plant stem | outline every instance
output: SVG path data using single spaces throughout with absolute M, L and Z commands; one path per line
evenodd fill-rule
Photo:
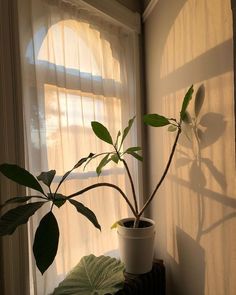
M 50 209 L 51 213 L 54 205 L 53 201 Z
M 113 145 L 114 148 L 117 155 L 119 159 L 123 163 L 125 168 L 128 175 L 128 176 L 130 183 L 133 197 L 134 203 L 136 214 L 137 216 L 138 212 L 138 207 L 136 194 L 133 181 L 128 165 L 125 160 L 120 157 L 120 154 L 115 145 Z
M 138 214 L 138 207 L 136 194 L 133 181 L 131 174 L 129 170 L 129 169 L 128 165 L 124 159 L 121 159 L 121 160 L 123 163 L 128 175 L 128 179 L 129 178 L 132 191 L 133 198 L 134 202 L 135 208 L 136 213 Z
M 144 211 L 151 202 L 153 199 L 157 191 L 165 178 L 170 166 L 177 144 L 181 131 L 181 122 L 178 126 L 178 131 L 173 145 L 171 153 L 169 157 L 169 159 L 167 163 L 166 167 L 160 180 L 156 186 L 153 192 L 149 198 L 146 202 L 143 207 L 138 214 L 140 216 L 142 215 Z
M 113 184 L 104 182 L 105 183 L 97 183 L 89 186 L 75 193 L 68 196 L 67 199 L 69 199 L 82 194 L 92 189 L 94 189 L 98 187 L 104 187 L 102 186 L 111 187 L 115 189 L 120 193 L 127 203 L 135 217 L 136 217 L 137 219 L 138 215 L 134 208 L 130 202 L 128 198 L 122 190 L 117 186 Z
M 140 216 L 139 215 L 135 218 L 133 228 L 138 228 L 139 226 Z

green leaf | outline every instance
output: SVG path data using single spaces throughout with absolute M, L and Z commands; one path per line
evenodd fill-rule
M 193 91 L 194 93 L 193 84 L 188 90 L 184 97 L 181 110 L 180 114 L 181 120 L 184 120 L 185 114 L 186 111 L 190 101 L 192 99 Z
M 44 204 L 47 202 L 34 202 L 36 203 L 31 203 L 19 206 L 6 212 L 0 219 L 0 236 L 12 234 L 19 225 L 27 223 L 28 219 Z
M 69 202 L 73 205 L 74 205 L 77 211 L 86 217 L 91 222 L 92 222 L 94 226 L 100 230 L 101 230 L 101 226 L 100 226 L 94 213 L 89 208 L 84 206 L 83 204 L 75 200 L 71 199 L 69 199 Z
M 93 131 L 97 137 L 106 142 L 112 145 L 113 145 L 112 137 L 111 136 L 108 130 L 105 126 L 100 123 L 96 121 L 92 121 L 91 124 Z
M 141 147 L 131 147 L 127 149 L 124 153 L 125 154 L 126 153 L 140 151 L 141 149 Z
M 65 198 L 67 197 L 61 194 L 56 193 L 55 196 L 54 200 L 53 201 L 54 204 L 59 208 L 65 203 L 67 199 Z
M 91 255 L 83 257 L 80 261 L 54 291 L 53 295 L 71 294 L 82 295 L 100 295 L 109 294 L 113 295 L 117 293 L 117 291 L 123 288 L 124 280 L 124 265 L 117 259 L 105 256 L 101 256 L 97 257 L 91 254 Z
M 144 123 L 151 126 L 156 127 L 160 127 L 165 126 L 170 124 L 169 119 L 165 117 L 157 114 L 146 114 L 148 115 L 144 115 Z
M 135 152 L 129 151 L 131 152 L 127 152 L 127 154 L 129 154 L 133 156 L 135 158 L 140 161 L 143 161 L 143 157 L 138 154 Z
M 56 170 L 51 170 L 47 172 L 40 172 L 42 173 L 38 176 L 37 177 L 38 180 L 43 182 L 43 183 L 49 187 L 50 187 L 51 184 L 53 180 L 56 173 Z
M 72 169 L 71 171 L 72 171 L 77 168 L 78 168 L 82 165 L 89 159 L 93 157 L 95 155 L 92 153 L 90 153 L 87 157 L 81 158 L 77 163 Z
M 36 179 L 31 173 L 26 170 L 22 168 L 17 165 L 11 164 L 6 164 L 6 163 L 0 165 L 0 172 L 8 178 L 17 183 L 33 189 L 38 191 L 44 194 L 44 192 L 41 186 Z
M 108 159 L 108 158 L 110 154 L 108 153 L 100 162 L 97 168 L 96 167 L 96 171 L 99 177 L 100 173 L 101 175 L 102 169 L 102 168 L 108 164 L 111 160 L 112 159 Z
M 128 125 L 124 130 L 121 141 L 120 147 L 121 147 L 124 141 L 124 140 L 128 134 L 132 126 L 135 119 L 135 115 L 133 118 L 129 120 Z
M 105 154 L 106 153 L 101 153 L 99 154 L 93 154 L 93 156 L 88 160 L 84 166 L 83 170 L 85 170 L 85 169 L 90 162 L 96 158 L 100 156 Z
M 171 125 L 168 127 L 168 131 L 171 132 L 175 132 L 177 130 L 177 126 L 173 125 Z
M 119 131 L 117 135 L 116 142 L 115 143 L 115 147 L 117 147 L 119 138 L 121 136 L 121 132 Z
M 72 171 L 78 168 L 82 165 L 89 159 L 93 157 L 95 155 L 92 153 L 90 153 L 87 157 L 81 158 L 74 167 L 63 175 L 61 180 L 58 185 L 56 191 L 57 192 L 59 188 L 64 181 Z
M 112 155 L 110 159 L 117 164 L 118 164 L 119 160 L 119 158 L 117 154 L 113 154 L 115 155 Z
M 42 275 L 45 272 L 52 263 L 57 253 L 59 237 L 59 230 L 56 218 L 55 217 L 51 211 L 45 215 L 41 220 L 39 225 L 36 231 L 35 236 L 33 247 L 33 251 L 36 262 L 36 264 Z

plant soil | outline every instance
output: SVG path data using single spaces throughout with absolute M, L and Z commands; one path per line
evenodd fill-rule
M 144 220 L 140 220 L 139 223 L 138 229 L 139 228 L 143 228 L 150 227 L 152 224 L 149 222 Z M 128 228 L 133 228 L 134 222 L 132 219 L 131 221 L 127 221 L 123 223 L 124 226 Z

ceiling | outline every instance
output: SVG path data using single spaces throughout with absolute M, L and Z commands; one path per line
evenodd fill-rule
M 145 9 L 151 0 L 114 0 L 116 1 L 127 7 L 129 9 L 133 11 L 136 11 L 140 13 L 143 13 Z

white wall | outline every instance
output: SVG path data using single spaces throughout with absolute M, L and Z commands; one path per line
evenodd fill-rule
M 145 23 L 146 64 L 147 84 L 147 112 L 152 113 L 157 112 L 171 117 L 178 116 L 183 96 L 189 86 L 194 83 L 195 94 L 189 110 L 194 119 L 193 125 L 199 136 L 199 142 L 189 129 L 188 134 L 191 138 L 190 142 L 183 134 L 169 174 L 151 207 L 150 213 L 157 223 L 156 256 L 165 260 L 167 272 L 167 282 L 168 294 L 175 295 L 236 295 L 236 206 L 234 141 L 235 143 L 233 89 L 232 20 L 230 4 L 230 0 L 160 0 Z M 148 168 L 148 185 L 150 192 L 164 168 L 174 139 L 174 134 L 168 133 L 165 128 L 158 130 L 154 128 L 148 128 L 148 143 L 146 147 L 149 155 Z

